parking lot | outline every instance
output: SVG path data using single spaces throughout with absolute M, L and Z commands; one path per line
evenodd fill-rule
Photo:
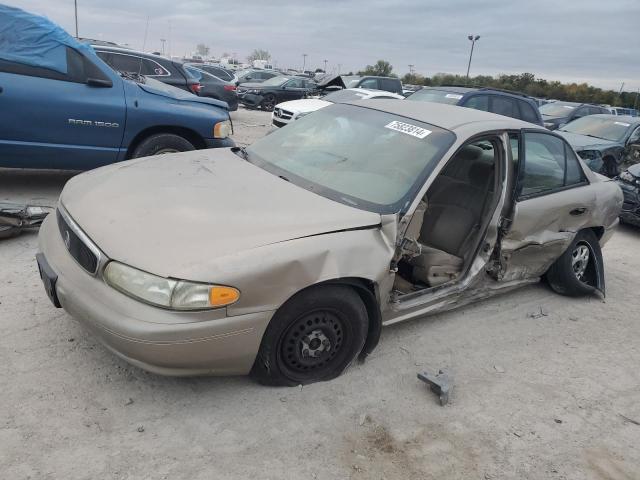
M 146 373 L 114 357 L 62 310 L 53 308 L 42 288 L 34 258 L 38 235 L 29 232 L 0 243 L 0 316 L 4 332 L 0 341 L 0 462 L 3 478 L 65 479 L 106 478 L 228 479 L 253 477 L 262 479 L 341 478 L 409 479 L 442 478 L 471 479 L 639 479 L 640 451 L 640 328 L 636 313 L 640 306 L 635 286 L 640 282 L 640 230 L 621 226 L 604 250 L 608 297 L 568 298 L 557 295 L 541 283 L 460 309 L 383 329 L 381 343 L 364 364 L 353 365 L 346 374 L 330 382 L 290 388 L 266 388 L 246 378 L 168 378 Z M 72 173 L 0 170 L 0 199 L 54 205 L 61 189 Z M 245 146 L 266 133 L 270 119 L 267 112 L 240 110 L 232 114 L 235 142 Z M 455 382 L 450 404 L 443 408 L 416 375 L 421 370 L 448 369 Z

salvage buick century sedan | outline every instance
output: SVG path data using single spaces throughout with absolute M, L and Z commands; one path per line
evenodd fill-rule
M 38 264 L 49 297 L 92 331 L 109 349 L 130 363 L 151 371 L 171 375 L 216 374 L 249 374 L 266 384 L 291 385 L 331 379 L 341 373 L 358 355 L 366 356 L 377 344 L 382 326 L 454 307 L 546 277 L 551 288 L 564 295 L 581 295 L 605 289 L 601 248 L 617 225 L 623 196 L 617 184 L 588 170 L 562 137 L 535 125 L 489 113 L 447 105 L 391 100 L 367 100 L 329 106 L 265 137 L 248 147 L 183 153 L 133 160 L 87 172 L 68 181 L 55 214 L 48 217 L 41 230 Z

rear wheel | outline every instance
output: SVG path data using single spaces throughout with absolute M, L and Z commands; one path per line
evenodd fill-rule
M 142 141 L 134 150 L 131 158 L 136 158 L 169 153 L 173 153 L 196 150 L 195 149 L 194 145 L 186 139 L 178 135 L 166 133 L 152 135 Z
M 274 95 L 272 94 L 267 94 L 263 99 L 261 103 L 261 108 L 266 111 L 273 111 L 274 108 L 276 104 L 276 99 Z
M 584 230 L 579 232 L 567 250 L 554 263 L 549 269 L 546 276 L 551 287 L 558 293 L 569 296 L 580 296 L 592 293 L 596 290 L 598 278 L 598 263 L 602 258 L 599 243 L 594 233 L 590 230 Z
M 368 320 L 365 306 L 358 294 L 348 287 L 336 285 L 326 285 L 304 291 L 293 297 L 280 308 L 271 321 L 263 337 L 259 352 L 250 374 L 262 384 L 291 386 L 329 380 L 338 376 L 348 367 L 363 347 L 368 328 Z

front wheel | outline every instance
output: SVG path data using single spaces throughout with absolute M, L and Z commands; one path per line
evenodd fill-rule
M 157 155 L 195 150 L 194 145 L 183 137 L 173 134 L 163 133 L 161 134 L 154 134 L 143 140 L 134 150 L 131 158 L 136 158 Z
M 594 292 L 598 287 L 599 270 L 602 266 L 602 257 L 599 243 L 592 230 L 583 230 L 578 233 L 569 247 L 554 263 L 547 272 L 546 277 L 548 282 L 552 289 L 561 294 L 569 296 L 583 296 Z
M 324 285 L 301 292 L 285 303 L 274 315 L 264 335 L 251 375 L 262 384 L 270 385 L 291 386 L 329 380 L 339 376 L 352 362 L 363 347 L 368 329 L 368 319 L 365 306 L 359 295 L 349 287 L 337 285 Z
M 272 94 L 267 94 L 263 99 L 261 103 L 261 108 L 266 111 L 273 111 L 274 108 L 276 104 L 276 99 L 274 95 Z

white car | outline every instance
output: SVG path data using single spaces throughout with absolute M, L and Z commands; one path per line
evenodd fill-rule
M 404 97 L 400 95 L 386 91 L 370 89 L 356 88 L 338 90 L 328 94 L 318 99 L 312 98 L 303 99 L 284 102 L 276 105 L 272 113 L 272 125 L 278 128 L 282 127 L 295 120 L 315 111 L 335 103 L 342 103 L 368 99 L 403 99 Z

